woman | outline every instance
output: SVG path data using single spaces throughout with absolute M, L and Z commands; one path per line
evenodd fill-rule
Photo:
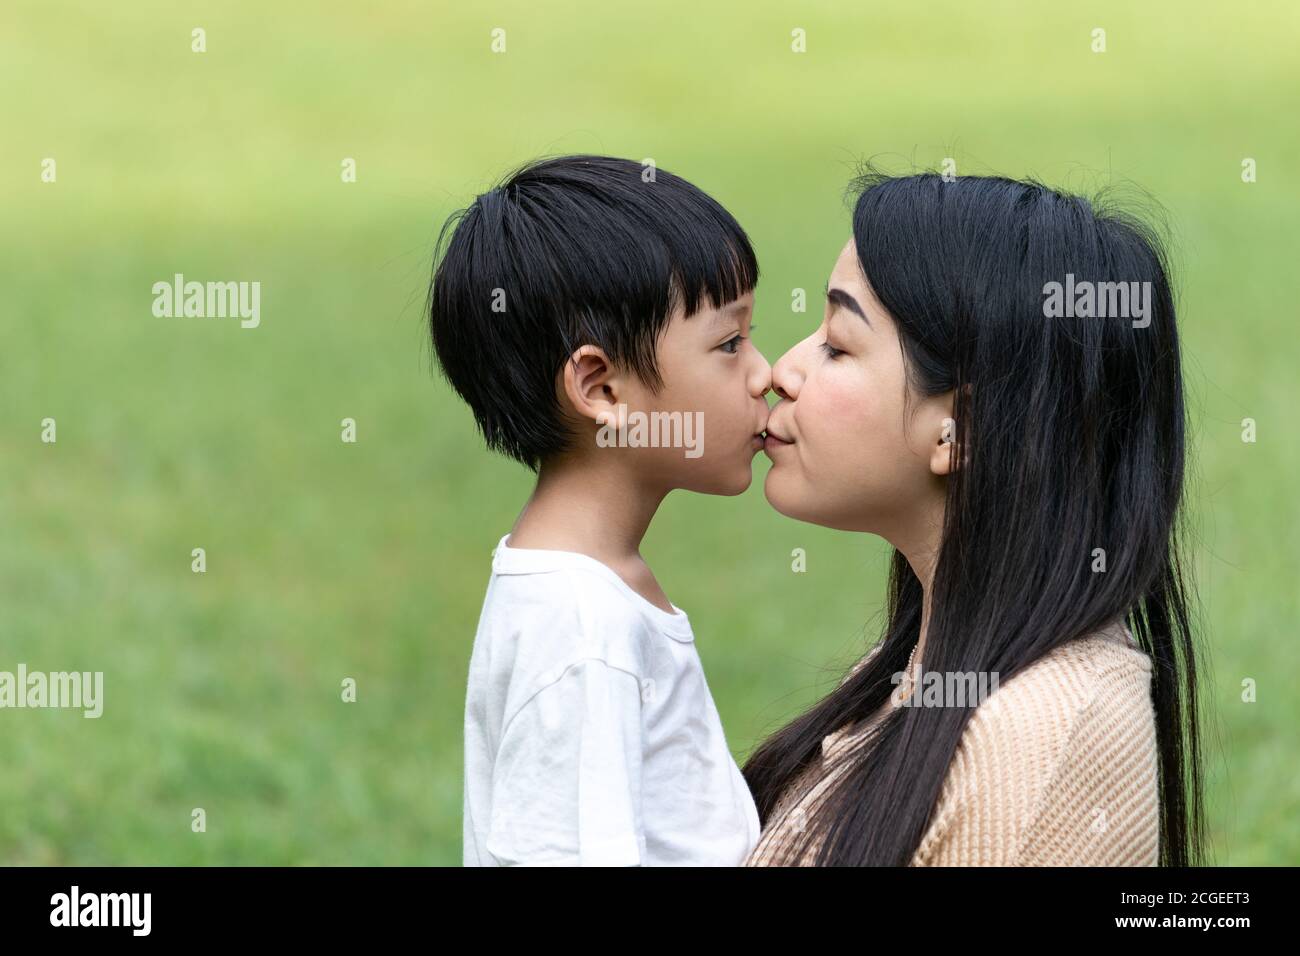
M 1184 472 L 1184 404 L 1173 300 L 1161 246 L 1142 222 L 1035 183 L 989 177 L 883 176 L 873 172 L 860 180 L 851 237 L 833 268 L 821 327 L 777 362 L 766 450 L 773 462 L 764 490 L 775 509 L 798 520 L 884 537 L 894 547 L 885 634 L 833 693 L 761 744 L 743 769 L 763 822 L 763 836 L 746 865 L 1187 865 L 1200 861 L 1203 834 L 1194 642 L 1175 530 Z M 951 692 L 962 675 L 997 689 L 983 697 Z

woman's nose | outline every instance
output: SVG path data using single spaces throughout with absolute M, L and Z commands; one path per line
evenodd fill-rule
M 795 355 L 798 347 L 796 346 L 783 355 L 772 368 L 772 389 L 782 400 L 796 400 L 802 379 L 797 369 Z

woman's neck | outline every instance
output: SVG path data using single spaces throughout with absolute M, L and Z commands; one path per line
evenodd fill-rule
M 903 540 L 892 542 L 907 561 L 922 587 L 922 602 L 921 617 L 916 648 L 912 662 L 912 677 L 922 672 L 922 661 L 931 615 L 932 586 L 934 571 L 942 541 L 944 502 L 938 499 L 923 520 L 916 522 L 913 532 Z

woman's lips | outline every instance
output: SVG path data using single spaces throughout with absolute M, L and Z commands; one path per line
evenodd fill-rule
M 772 432 L 770 428 L 766 433 L 764 445 L 764 451 L 770 455 L 776 449 L 789 446 L 794 443 Z

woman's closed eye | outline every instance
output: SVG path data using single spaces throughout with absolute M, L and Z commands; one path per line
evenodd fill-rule
M 830 345 L 829 340 L 824 340 L 819 346 L 829 359 L 834 359 L 840 355 L 844 354 L 844 351 L 836 348 Z

